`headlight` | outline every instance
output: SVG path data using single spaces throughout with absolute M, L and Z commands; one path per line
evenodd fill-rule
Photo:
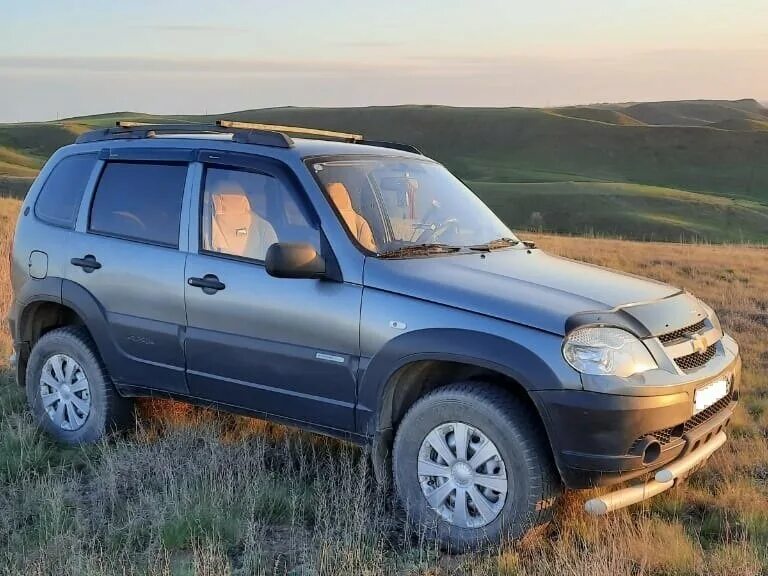
M 657 364 L 646 347 L 637 337 L 622 329 L 611 327 L 586 327 L 577 329 L 567 335 L 563 347 L 563 355 L 567 362 L 580 373 L 596 375 L 615 375 L 621 377 L 628 377 L 634 374 L 657 368 Z

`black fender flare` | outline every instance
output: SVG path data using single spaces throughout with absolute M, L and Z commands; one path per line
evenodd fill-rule
M 103 362 L 108 366 L 114 365 L 121 355 L 112 337 L 107 318 L 106 312 L 94 295 L 80 284 L 65 279 L 62 283 L 62 294 L 61 303 L 70 308 L 80 317 L 88 330 Z
M 25 339 L 24 331 L 29 319 L 29 315 L 35 305 L 46 302 L 60 304 L 62 278 L 52 276 L 40 279 L 30 280 L 24 283 L 15 298 L 8 316 L 8 321 L 14 348 L 18 354 L 16 362 L 16 377 L 18 384 L 25 386 L 25 371 L 28 357 L 31 351 L 30 342 Z
M 410 332 L 390 340 L 370 361 L 360 382 L 358 390 L 357 432 L 370 436 L 389 427 L 387 397 L 396 373 L 409 364 L 423 360 L 433 360 L 458 362 L 497 372 L 515 381 L 530 396 L 530 391 L 560 389 L 564 387 L 559 377 L 543 359 L 531 349 L 517 342 L 495 335 L 471 330 L 434 328 Z
M 41 279 L 29 280 L 24 283 L 15 297 L 16 302 L 18 302 L 18 318 L 16 318 L 16 325 L 12 335 L 15 340 L 22 340 L 22 331 L 32 305 L 43 302 L 61 303 L 61 293 L 63 280 L 59 277 L 49 276 Z
M 23 332 L 35 305 L 48 302 L 62 305 L 74 311 L 90 334 L 103 361 L 109 365 L 120 353 L 111 337 L 105 312 L 94 296 L 82 286 L 74 282 L 58 277 L 47 277 L 47 278 L 26 283 L 18 297 L 19 311 L 14 337 L 20 349 L 19 376 L 30 351 L 30 343 L 26 341 Z
M 40 303 L 49 302 L 68 307 L 76 313 L 90 333 L 103 360 L 108 363 L 110 359 L 116 358 L 119 352 L 111 337 L 105 311 L 94 296 L 82 286 L 69 280 L 56 277 L 47 278 L 26 283 L 17 298 L 19 308 L 18 317 L 14 331 L 14 338 L 19 344 L 28 347 L 29 343 L 24 341 L 23 331 L 28 321 L 33 306 Z

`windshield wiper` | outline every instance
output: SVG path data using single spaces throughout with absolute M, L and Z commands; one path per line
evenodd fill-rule
M 423 256 L 444 253 L 454 253 L 460 251 L 460 247 L 436 243 L 423 243 L 403 246 L 383 252 L 378 255 L 382 258 L 393 258 L 413 256 Z
M 501 237 L 482 244 L 472 245 L 466 247 L 469 249 L 479 251 L 489 251 L 517 245 L 521 242 L 520 241 L 512 238 L 505 237 Z

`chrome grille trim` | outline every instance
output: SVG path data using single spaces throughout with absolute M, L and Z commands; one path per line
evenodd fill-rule
M 657 337 L 667 355 L 679 369 L 685 372 L 697 369 L 705 365 L 717 355 L 717 344 L 723 337 L 722 331 L 708 322 L 703 321 L 682 329 Z M 691 329 L 704 325 L 697 331 L 691 331 Z
M 666 345 L 675 341 L 688 338 L 693 334 L 703 332 L 707 325 L 707 320 L 701 320 L 701 321 L 686 327 L 658 336 L 659 340 L 666 346 Z
M 697 352 L 678 357 L 674 359 L 676 364 L 681 370 L 686 371 L 692 370 L 703 366 L 715 357 L 716 353 L 716 345 L 712 343 L 703 353 Z

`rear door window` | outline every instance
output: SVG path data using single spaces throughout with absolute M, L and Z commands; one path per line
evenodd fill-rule
M 187 172 L 187 163 L 129 163 L 111 162 L 106 165 L 96 188 L 91 209 L 89 230 L 97 233 L 177 248 L 183 196 Z
M 96 161 L 96 154 L 82 154 L 65 157 L 55 166 L 44 183 L 35 204 L 35 214 L 40 220 L 60 227 L 73 228 L 83 195 Z

